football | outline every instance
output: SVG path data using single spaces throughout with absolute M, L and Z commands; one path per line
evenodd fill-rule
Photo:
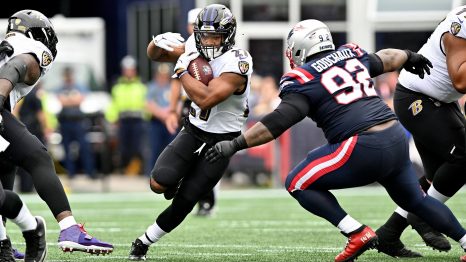
M 206 85 L 213 79 L 213 71 L 208 61 L 202 57 L 200 56 L 195 59 L 191 61 L 188 67 L 188 71 L 191 76 L 199 81 L 200 81 Z

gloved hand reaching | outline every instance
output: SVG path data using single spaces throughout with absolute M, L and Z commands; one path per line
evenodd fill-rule
M 410 72 L 417 75 L 422 79 L 424 78 L 424 74 L 426 73 L 430 75 L 430 68 L 433 68 L 432 63 L 425 57 L 421 54 L 415 53 L 410 50 L 406 50 L 404 50 L 409 58 L 407 60 L 402 67 L 403 68 L 409 72 Z

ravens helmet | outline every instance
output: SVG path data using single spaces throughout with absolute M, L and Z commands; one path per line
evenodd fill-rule
M 197 16 L 194 26 L 194 32 L 196 47 L 200 54 L 209 61 L 220 56 L 232 48 L 235 44 L 236 24 L 236 19 L 228 8 L 220 4 L 211 4 L 202 9 Z M 219 39 L 219 45 L 210 43 L 206 43 L 206 39 L 209 37 Z
M 313 19 L 304 20 L 296 24 L 289 33 L 287 39 L 287 44 L 286 55 L 289 59 L 291 68 L 298 66 L 302 66 L 305 62 L 307 57 L 320 52 L 330 50 L 335 50 L 335 46 L 333 42 L 330 30 L 323 22 Z
M 49 19 L 46 16 L 39 12 L 34 10 L 21 10 L 12 15 L 8 20 L 8 25 L 6 33 L 14 32 L 18 32 L 23 34 L 27 37 L 43 43 L 51 52 L 54 59 L 56 58 L 57 52 L 56 45 L 58 42 L 53 26 Z

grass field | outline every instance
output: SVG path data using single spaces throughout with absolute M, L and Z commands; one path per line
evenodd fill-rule
M 345 245 L 345 238 L 332 226 L 327 222 L 306 212 L 283 190 L 265 190 L 222 190 L 219 195 L 218 207 L 213 217 L 205 218 L 189 215 L 182 225 L 149 249 L 147 261 L 288 261 L 332 261 Z M 126 261 L 131 242 L 143 233 L 149 224 L 153 223 L 156 215 L 167 206 L 168 202 L 161 196 L 146 193 L 138 193 L 72 194 L 70 200 L 75 216 L 80 222 L 84 222 L 89 233 L 103 240 L 111 242 L 115 245 L 115 250 L 110 256 L 92 256 L 79 252 L 63 254 L 56 245 L 59 229 L 46 205 L 35 195 L 22 196 L 34 214 L 44 216 L 47 222 L 48 232 L 47 236 L 49 251 L 47 261 Z M 386 220 L 395 207 L 383 189 L 379 187 L 367 187 L 356 189 L 335 191 L 335 193 L 343 207 L 355 218 L 375 229 Z M 453 248 L 449 253 L 440 253 L 427 248 L 415 232 L 409 228 L 403 235 L 402 239 L 407 246 L 422 253 L 425 257 L 409 261 L 458 261 L 459 256 L 465 254 L 458 244 L 451 240 Z M 463 190 L 447 203 L 466 227 L 466 192 Z M 371 250 L 363 254 L 357 261 L 395 261 L 395 259 Z M 14 245 L 24 251 L 24 245 L 18 228 L 9 222 L 8 231 Z

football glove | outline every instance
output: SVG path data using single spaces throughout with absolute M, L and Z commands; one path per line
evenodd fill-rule
M 403 68 L 409 72 L 417 75 L 422 79 L 424 78 L 424 74 L 426 73 L 430 75 L 430 68 L 434 68 L 432 64 L 427 58 L 420 54 L 412 52 L 413 51 L 407 49 L 403 51 L 405 51 L 408 57 L 407 61 L 403 64 L 402 68 Z
M 205 157 L 208 162 L 213 163 L 222 158 L 229 158 L 233 155 L 238 151 L 244 149 L 248 147 L 245 139 L 243 135 L 240 136 L 230 141 L 222 141 L 218 142 L 206 152 Z
M 187 70 L 189 65 L 192 60 L 196 59 L 199 55 L 199 53 L 197 52 L 193 52 L 189 53 L 189 54 L 185 52 L 179 57 L 174 69 L 175 74 L 171 77 L 174 78 L 180 78 L 183 74 L 187 73 Z
M 160 34 L 156 36 L 153 36 L 153 43 L 157 46 L 161 48 L 170 52 L 174 50 L 173 46 L 174 47 L 178 47 L 182 45 L 184 41 L 184 39 L 179 33 L 165 32 L 167 33 Z
M 14 48 L 5 40 L 0 43 L 0 60 L 2 60 L 7 56 L 11 56 L 14 52 Z

